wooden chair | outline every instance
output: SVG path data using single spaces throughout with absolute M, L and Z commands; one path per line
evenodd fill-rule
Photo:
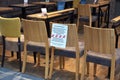
M 91 9 L 89 4 L 79 4 L 78 7 L 78 13 L 77 24 L 77 28 L 79 28 L 80 21 L 87 22 L 89 23 L 89 26 L 92 26 L 92 23 L 96 21 L 97 21 L 97 16 L 92 16 Z
M 47 79 L 48 75 L 49 61 L 49 44 L 48 37 L 46 29 L 46 26 L 44 21 L 38 21 L 26 20 L 21 21 L 23 22 L 24 39 L 24 54 L 23 63 L 22 72 L 25 72 L 27 57 L 27 50 L 29 49 L 30 52 L 30 49 L 34 51 L 39 52 L 41 51 L 42 54 L 42 52 L 45 53 L 45 79 Z M 29 46 L 35 46 L 35 47 L 34 49 Z
M 20 70 L 21 72 L 21 65 L 22 67 L 21 62 L 21 49 L 22 51 L 21 46 L 21 39 L 20 41 L 21 36 L 21 32 L 20 31 L 21 27 L 21 23 L 19 18 L 6 18 L 0 17 L 0 26 L 2 38 L 3 51 L 2 54 L 2 60 L 1 67 L 5 66 L 4 65 L 5 54 L 7 54 L 5 52 L 7 51 L 5 50 L 16 51 L 18 56 L 17 56 L 19 60 L 19 64 Z M 11 44 L 9 45 L 6 44 L 8 43 L 11 42 Z M 14 40 L 17 38 L 19 40 Z M 9 48 L 8 50 L 8 46 L 10 46 Z
M 83 43 L 79 42 L 78 40 L 78 36 L 77 29 L 75 24 L 64 24 L 68 26 L 68 34 L 67 39 L 66 48 L 63 49 L 63 48 L 52 47 L 51 50 L 51 61 L 50 68 L 49 79 L 51 79 L 53 71 L 53 65 L 54 59 L 54 55 L 58 56 L 62 56 L 66 57 L 75 58 L 76 60 L 76 66 L 75 64 L 76 68 L 76 73 L 75 71 L 76 75 L 75 79 L 76 78 L 75 80 L 79 80 L 79 68 L 80 58 L 83 54 L 82 55 L 83 52 Z M 54 24 L 53 22 L 52 25 Z M 80 47 L 81 45 L 82 47 Z M 81 55 L 80 53 L 81 51 Z
M 100 64 L 106 66 L 111 67 L 110 78 L 110 80 L 116 80 L 114 79 L 115 73 L 115 69 L 118 63 L 119 65 L 120 63 L 119 59 L 120 61 L 119 49 L 115 49 L 115 33 L 114 29 L 97 28 L 95 28 L 88 26 L 85 25 L 84 28 L 84 38 L 85 42 L 84 57 L 83 61 L 84 61 L 82 69 L 83 70 L 82 73 L 83 71 L 82 75 L 81 80 L 84 80 L 84 76 L 86 67 L 86 62 L 92 62 L 98 64 Z
M 112 19 L 110 24 L 109 27 L 109 28 L 113 28 L 115 31 L 116 39 L 115 44 L 115 48 L 118 48 L 118 44 L 120 32 L 120 16 L 118 16 Z M 95 63 L 94 68 L 95 68 L 94 71 L 95 69 L 94 76 L 96 73 L 97 65 Z M 111 74 L 109 73 L 110 71 L 110 66 L 108 70 L 109 70 L 108 72 L 108 77 L 111 77 L 109 75 Z M 107 25 L 103 26 L 106 27 L 106 26 Z

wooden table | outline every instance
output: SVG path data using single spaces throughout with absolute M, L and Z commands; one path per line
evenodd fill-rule
M 34 4 L 14 4 L 9 6 L 12 7 L 21 8 L 22 12 L 22 18 L 26 18 L 26 8 L 31 7 L 37 6 Z
M 106 19 L 107 26 L 108 28 L 109 22 L 109 16 L 110 6 L 110 2 L 108 1 L 104 1 L 100 2 L 96 4 L 90 4 L 90 5 L 93 9 L 93 15 L 96 15 L 96 10 L 98 7 L 98 27 L 100 27 L 100 18 L 102 10 L 102 8 L 106 7 L 107 9 L 107 21 Z
M 13 11 L 13 8 L 7 7 L 0 7 L 0 14 L 3 14 L 8 12 L 9 13 L 11 11 Z
M 42 5 L 48 6 L 51 5 L 56 5 L 56 3 L 54 2 L 33 2 L 33 4 Z
M 33 2 L 31 3 L 39 6 L 41 7 L 39 8 L 43 7 L 41 8 L 47 8 L 49 13 L 49 7 L 51 6 L 55 7 L 56 5 L 56 3 L 54 2 Z
M 49 23 L 50 21 L 54 21 L 68 17 L 68 18 L 72 16 L 75 9 L 74 8 L 71 8 L 63 10 L 59 11 L 56 11 L 48 13 L 47 14 L 46 16 L 42 16 L 41 13 L 33 14 L 27 16 L 28 19 L 38 20 L 42 20 L 45 21 L 47 29 L 48 35 L 49 38 L 50 36 L 50 27 Z

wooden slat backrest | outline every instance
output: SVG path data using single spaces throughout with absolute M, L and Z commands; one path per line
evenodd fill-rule
M 77 25 L 77 30 L 79 28 L 80 20 L 79 22 L 80 18 L 81 17 L 88 17 L 89 21 L 89 26 L 93 25 L 92 24 L 92 20 L 91 9 L 89 4 L 79 4 L 78 7 L 78 12 Z
M 78 7 L 78 16 L 82 16 L 85 17 L 83 16 L 87 17 L 85 16 L 90 17 L 91 16 L 91 12 L 90 5 L 88 4 L 79 4 Z
M 87 51 L 88 50 L 93 51 L 98 53 L 102 53 L 111 54 L 109 53 L 113 54 L 115 51 L 115 34 L 114 29 L 97 28 L 91 27 L 90 27 L 85 25 L 84 28 L 84 32 L 85 46 L 85 50 Z
M 68 47 L 72 46 L 70 47 L 75 47 L 78 43 L 78 36 L 77 29 L 75 24 L 67 24 L 68 26 L 68 31 L 67 44 L 66 46 Z
M 80 0 L 73 0 L 73 8 L 77 8 L 78 4 L 79 4 Z
M 38 42 L 48 42 L 48 38 L 47 33 L 46 26 L 44 21 L 40 21 L 26 20 L 24 19 L 22 20 L 23 24 L 23 28 L 25 39 L 25 41 L 29 41 Z

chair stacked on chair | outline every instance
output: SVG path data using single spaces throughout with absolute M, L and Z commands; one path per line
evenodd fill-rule
M 19 64 L 20 70 L 21 72 L 21 65 L 22 67 L 21 62 L 21 50 L 22 52 L 21 43 L 21 39 L 20 41 L 21 35 L 21 31 L 20 33 L 21 26 L 20 19 L 18 18 L 6 18 L 0 17 L 0 26 L 2 38 L 2 42 L 3 44 L 2 43 L 3 47 L 2 58 L 2 64 L 1 65 L 3 68 L 4 64 L 5 55 L 6 53 L 5 54 L 6 50 L 14 51 L 18 53 L 16 54 L 19 56 L 17 56 L 19 60 Z M 11 43 L 9 46 L 9 47 L 8 49 L 8 45 L 6 44 Z M 19 40 L 17 40 L 13 39 L 15 38 Z M 14 43 L 16 44 L 11 44 Z

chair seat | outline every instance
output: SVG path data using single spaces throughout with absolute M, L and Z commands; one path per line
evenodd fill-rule
M 18 46 L 17 48 L 18 44 L 17 46 L 18 42 L 17 44 L 18 39 L 16 38 L 6 38 L 6 50 L 14 51 L 18 51 Z M 21 40 L 21 51 L 23 51 L 24 36 L 22 34 L 20 38 Z
M 88 62 L 93 62 L 99 64 L 107 66 L 111 66 L 111 59 L 110 61 L 111 57 L 110 55 L 95 55 L 94 52 L 89 52 L 89 54 L 87 56 L 87 62 L 90 61 Z M 120 49 L 116 49 L 116 64 L 120 64 Z M 104 62 L 104 63 L 103 64 L 103 62 Z
M 30 41 L 29 43 L 28 41 L 27 48 L 28 51 L 40 52 L 41 54 L 45 54 L 45 44 L 43 43 L 34 42 Z M 50 38 L 48 40 L 50 43 Z
M 45 54 L 45 44 L 44 43 L 32 42 L 28 42 L 27 46 L 27 50 L 30 51 L 39 52 Z
M 76 56 L 75 52 L 75 48 L 71 47 L 68 47 L 64 49 L 60 48 L 56 48 L 55 51 L 55 55 L 65 56 L 68 57 L 75 58 Z M 82 56 L 84 52 L 84 42 L 79 42 L 80 54 L 80 56 Z
M 89 17 L 80 17 L 80 21 L 89 22 Z M 98 17 L 96 16 L 92 16 L 92 22 L 93 22 L 97 21 Z

